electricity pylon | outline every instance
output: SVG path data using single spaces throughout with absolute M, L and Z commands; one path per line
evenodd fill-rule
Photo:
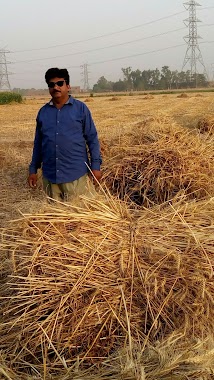
M 197 86 L 197 75 L 198 71 L 197 68 L 199 62 L 204 70 L 204 74 L 208 80 L 207 70 L 206 70 L 203 59 L 200 49 L 198 40 L 201 38 L 198 34 L 197 30 L 198 24 L 200 21 L 197 17 L 197 8 L 201 5 L 194 0 L 191 0 L 183 4 L 189 12 L 189 18 L 184 20 L 184 24 L 189 27 L 189 34 L 183 38 L 187 44 L 187 48 L 182 68 L 182 72 L 189 63 L 190 70 L 191 80 L 196 80 L 196 88 Z
M 88 64 L 84 64 L 80 67 L 84 70 L 83 71 L 81 74 L 83 75 L 83 87 L 84 91 L 88 91 L 90 89 L 89 84 L 89 77 Z
M 11 91 L 11 88 L 9 80 L 9 75 L 7 67 L 6 53 L 9 53 L 9 51 L 4 50 L 0 50 L 0 91 L 4 91 L 7 90 Z

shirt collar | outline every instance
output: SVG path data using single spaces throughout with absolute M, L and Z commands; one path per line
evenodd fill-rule
M 74 100 L 74 98 L 70 95 L 69 94 L 69 98 L 65 104 L 73 104 Z M 53 100 L 51 99 L 49 103 L 47 103 L 51 106 L 54 106 Z

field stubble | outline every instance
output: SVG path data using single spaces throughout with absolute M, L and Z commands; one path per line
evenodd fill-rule
M 6 227 L 3 246 L 6 253 L 9 246 L 13 253 L 11 262 L 6 255 L 0 266 L 2 293 L 11 297 L 10 302 L 3 300 L 4 318 L 8 315 L 8 326 L 1 324 L 1 351 L 0 374 L 6 379 L 54 379 L 53 373 L 61 373 L 61 379 L 121 379 L 177 380 L 192 379 L 212 380 L 214 359 L 212 330 L 213 310 L 213 262 L 209 260 L 213 255 L 212 241 L 213 231 L 213 200 L 209 196 L 211 191 L 199 193 L 204 199 L 187 203 L 179 191 L 173 203 L 143 211 L 137 223 L 123 204 L 117 201 L 109 200 L 110 204 L 96 202 L 78 214 L 71 214 L 68 221 L 66 211 L 49 210 L 34 217 L 35 213 L 47 205 L 40 184 L 38 190 L 32 191 L 28 188 L 26 180 L 32 148 L 36 114 L 45 99 L 27 99 L 24 104 L 1 106 L 0 113 L 1 215 L 1 226 Z M 201 153 L 201 159 L 210 160 L 210 184 L 213 179 L 213 135 L 200 134 L 196 129 L 199 120 L 211 117 L 214 110 L 214 93 L 199 98 L 194 95 L 179 99 L 176 95 L 158 95 L 146 100 L 144 96 L 134 97 L 122 97 L 115 102 L 105 98 L 95 98 L 88 104 L 98 129 L 103 153 L 105 176 L 115 159 L 109 155 L 124 152 L 121 161 L 128 156 L 134 167 L 137 161 L 137 151 L 132 158 L 132 147 L 128 143 L 143 137 L 132 131 L 146 126 L 146 144 L 154 143 L 167 125 L 165 135 L 174 128 L 179 135 L 180 129 L 187 127 L 187 133 L 208 149 Z M 70 269 L 70 281 L 79 288 L 74 299 L 68 297 L 64 302 L 60 296 L 62 289 L 69 291 L 66 282 L 62 282 L 63 271 L 67 264 Z M 76 341 L 80 340 L 83 351 L 74 363 L 68 355 L 76 350 L 69 346 L 64 328 L 64 324 Z M 75 244 L 78 244 L 79 253 L 86 267 L 77 264 L 72 273 L 68 257 L 71 253 L 75 255 Z M 128 351 L 121 350 L 119 356 L 111 349 L 117 347 L 117 333 L 122 337 L 127 331 L 125 341 L 129 347 Z M 89 355 L 97 355 L 100 350 L 100 355 L 110 355 L 99 368 Z M 90 371 L 80 370 L 80 363 L 85 354 L 87 360 L 95 365 Z M 22 330 L 22 340 L 12 349 L 6 345 L 13 346 L 14 337 Z M 28 300 L 33 293 L 41 300 L 28 308 Z M 78 310 L 81 320 L 66 306 L 66 301 L 73 302 L 72 310 Z M 47 283 L 50 273 L 55 273 L 56 283 Z M 158 192 L 167 186 L 169 182 L 157 183 Z M 76 330 L 69 326 L 67 316 L 73 319 Z M 133 309 L 132 321 L 127 316 L 127 309 Z M 7 222 L 13 218 L 22 218 L 13 225 Z M 84 340 L 92 349 L 84 353 Z M 206 188 L 203 176 L 199 177 L 201 187 Z M 84 299 L 89 300 L 87 314 L 84 308 Z M 198 276 L 191 269 L 195 260 Z M 98 344 L 96 352 L 95 341 L 104 342 L 103 348 Z M 98 329 L 98 336 L 93 329 L 94 319 Z M 179 153 L 182 146 L 173 139 Z M 120 278 L 121 284 L 114 285 L 116 277 Z M 37 323 L 35 331 L 32 316 L 36 317 Z M 195 172 L 202 167 L 196 165 L 192 167 Z M 112 255 L 106 258 L 104 253 L 109 250 Z M 106 340 L 106 329 L 112 332 Z M 19 214 L 28 212 L 28 216 L 23 218 Z M 57 337 L 56 325 L 62 334 Z M 76 269 L 80 274 L 80 279 L 76 278 Z M 23 286 L 23 279 L 27 273 L 27 280 Z M 137 309 L 137 303 L 141 302 L 141 310 Z M 90 257 L 92 251 L 94 260 L 92 264 Z M 143 318 L 145 326 L 139 328 Z M 36 252 L 32 262 L 31 252 Z M 21 370 L 28 367 L 28 374 Z M 189 164 L 194 162 L 194 153 Z M 105 278 L 105 267 L 109 275 Z M 135 342 L 132 347 L 131 334 Z M 12 361 L 9 369 L 8 357 Z M 161 151 L 165 148 L 163 139 Z M 84 331 L 84 317 L 87 327 Z M 137 295 L 142 292 L 139 302 Z M 76 334 L 79 328 L 81 335 Z M 136 213 L 142 212 L 134 208 Z M 20 355 L 26 350 L 25 356 Z

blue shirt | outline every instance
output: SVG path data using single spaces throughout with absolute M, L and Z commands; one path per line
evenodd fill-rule
M 100 170 L 101 160 L 100 149 L 97 132 L 89 110 L 86 105 L 70 96 L 68 101 L 61 109 L 57 109 L 51 101 L 43 106 L 39 111 L 37 118 L 37 122 L 32 159 L 29 169 L 30 174 L 36 174 L 38 168 L 42 167 L 44 177 L 52 183 L 65 183 L 74 181 L 84 175 L 88 172 L 87 163 L 92 170 Z

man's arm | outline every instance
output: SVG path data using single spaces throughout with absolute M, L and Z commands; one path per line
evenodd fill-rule
M 101 177 L 101 172 L 100 168 L 102 161 L 100 150 L 100 145 L 99 143 L 97 131 L 90 112 L 88 108 L 86 106 L 85 110 L 84 131 L 84 135 L 87 145 L 89 149 L 90 157 L 90 162 L 91 170 L 94 176 L 98 182 L 100 181 Z
M 37 122 L 35 134 L 34 145 L 33 149 L 32 160 L 29 166 L 29 174 L 28 181 L 29 185 L 31 188 L 35 188 L 37 185 L 37 170 L 41 167 L 42 159 L 42 138 L 41 125 L 37 117 Z

